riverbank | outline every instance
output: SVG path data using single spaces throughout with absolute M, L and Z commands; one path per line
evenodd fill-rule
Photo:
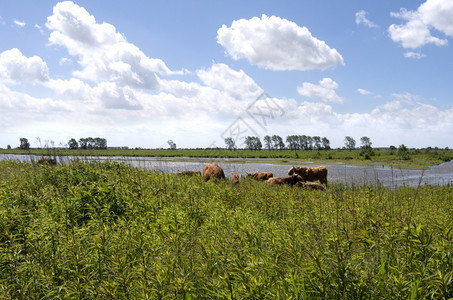
M 410 149 L 408 153 L 407 159 L 402 159 L 398 154 L 396 150 L 386 149 L 373 149 L 372 155 L 365 155 L 359 150 L 266 150 L 247 150 L 241 149 L 232 151 L 224 149 L 178 149 L 174 150 L 162 149 L 110 149 L 104 150 L 37 149 L 24 150 L 16 149 L 0 149 L 0 154 L 34 155 L 41 156 L 72 156 L 77 157 L 82 156 L 135 157 L 158 157 L 173 158 L 174 161 L 201 162 L 229 159 L 235 163 L 250 163 L 254 162 L 263 163 L 291 164 L 300 165 L 306 162 L 312 162 L 313 164 L 326 165 L 344 164 L 357 166 L 384 167 L 399 169 L 422 169 L 426 170 L 430 167 L 453 159 L 453 150 L 447 149 L 428 149 Z
M 67 165 L 74 161 L 122 162 L 140 169 L 152 170 L 164 173 L 176 173 L 183 170 L 195 170 L 202 171 L 203 166 L 207 163 L 217 163 L 224 169 L 225 175 L 229 178 L 234 172 L 244 177 L 247 173 L 260 172 L 272 172 L 275 177 L 287 175 L 289 168 L 293 165 L 318 166 L 322 164 L 328 167 L 328 180 L 332 183 L 340 183 L 350 185 L 378 185 L 389 186 L 393 188 L 400 186 L 437 185 L 447 185 L 453 183 L 453 161 L 434 166 L 424 170 L 393 167 L 380 166 L 355 166 L 340 162 L 332 164 L 324 164 L 314 161 L 304 161 L 265 159 L 205 158 L 149 157 L 115 156 L 57 156 L 56 161 L 61 165 Z M 37 162 L 40 156 L 30 155 L 0 154 L 0 160 L 8 160 L 28 162 Z

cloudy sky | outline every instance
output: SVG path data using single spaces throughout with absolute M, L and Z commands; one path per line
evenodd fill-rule
M 343 147 L 345 136 L 352 136 L 359 143 L 361 136 L 368 136 L 375 147 L 405 144 L 409 147 L 453 147 L 453 0 L 401 1 L 352 1 L 348 0 L 302 1 L 212 1 L 208 0 L 188 1 L 45 1 L 0 1 L 0 148 L 17 147 L 21 137 L 27 137 L 33 148 L 46 141 L 59 145 L 65 145 L 71 138 L 102 137 L 107 139 L 108 145 L 150 148 L 168 147 L 167 140 L 172 139 L 180 148 L 224 146 L 224 137 L 234 137 L 240 147 L 246 135 L 260 136 L 278 134 L 284 138 L 292 134 L 328 137 L 332 147 Z

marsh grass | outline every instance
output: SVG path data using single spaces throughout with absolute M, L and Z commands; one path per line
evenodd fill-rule
M 243 179 L 238 186 L 232 186 L 226 181 L 204 183 L 201 177 L 183 177 L 146 170 L 115 162 L 90 162 L 78 161 L 63 165 L 52 166 L 6 161 L 0 161 L 0 297 L 6 299 L 92 298 L 179 299 L 207 298 L 212 299 L 308 299 L 317 298 L 338 299 L 453 298 L 453 190 L 451 186 L 429 186 L 390 188 L 379 186 L 331 184 L 327 192 L 298 189 L 285 186 L 272 187 L 253 180 Z

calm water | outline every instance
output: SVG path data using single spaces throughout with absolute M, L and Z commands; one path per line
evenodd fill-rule
M 328 178 L 329 182 L 347 183 L 352 183 L 360 185 L 367 184 L 375 184 L 379 183 L 388 186 L 400 186 L 405 185 L 416 186 L 420 183 L 430 185 L 441 185 L 453 183 L 453 160 L 437 166 L 433 166 L 428 170 L 407 170 L 378 167 L 365 167 L 351 166 L 342 164 L 326 165 L 328 169 Z M 201 171 L 206 162 L 182 162 L 174 161 L 174 158 L 136 157 L 58 157 L 59 163 L 66 163 L 71 160 L 88 160 L 111 161 L 118 161 L 125 162 L 137 167 L 158 171 L 175 173 L 182 170 L 199 170 Z M 224 169 L 226 176 L 230 177 L 232 173 L 236 172 L 240 175 L 246 175 L 246 173 L 259 172 L 273 172 L 275 176 L 286 176 L 291 165 L 258 163 L 232 163 L 227 159 L 215 162 Z M 27 155 L 0 155 L 0 160 L 5 160 L 36 161 L 40 157 Z M 309 166 L 318 166 L 305 161 L 302 165 Z

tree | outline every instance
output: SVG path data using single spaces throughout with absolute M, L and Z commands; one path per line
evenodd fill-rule
M 79 148 L 82 149 L 88 149 L 88 139 L 84 138 L 80 138 L 78 144 L 79 144 Z
M 171 150 L 175 150 L 176 148 L 176 144 L 172 141 L 174 140 L 168 140 L 167 142 L 169 145 Z
M 273 135 L 271 139 L 272 139 L 273 144 L 273 148 L 276 149 L 280 149 L 280 150 L 285 148 L 285 146 L 283 140 L 280 136 L 276 135 Z
M 320 150 L 321 148 L 321 140 L 320 136 L 313 136 L 312 138 L 314 146 L 316 150 Z
M 260 137 L 247 136 L 245 139 L 244 144 L 245 142 L 246 149 L 253 150 L 261 150 L 262 148 L 262 144 L 259 138 Z
M 11 147 L 8 143 L 7 148 L 9 150 L 11 150 Z
M 348 136 L 346 136 L 345 139 L 345 144 L 346 148 L 350 150 L 351 152 L 354 148 L 355 149 L 356 142 L 352 137 Z
M 20 138 L 20 144 L 19 148 L 23 150 L 26 150 L 30 149 L 30 143 L 29 143 L 27 138 Z
M 309 143 L 312 143 L 308 140 L 310 139 L 311 139 L 311 138 L 305 135 L 301 135 L 300 137 L 299 135 L 299 143 L 300 149 L 304 150 L 308 150 L 310 148 Z
M 78 145 L 77 141 L 73 138 L 71 138 L 68 143 L 68 148 L 71 149 L 78 149 Z
M 329 150 L 331 147 L 330 148 L 330 143 L 329 139 L 328 139 L 325 137 L 323 137 L 321 141 L 322 143 L 322 145 L 325 150 Z
M 232 137 L 228 137 L 224 139 L 226 145 L 229 150 L 234 150 L 236 149 L 236 145 L 234 139 Z
M 362 138 L 361 136 L 360 142 L 361 140 L 362 149 L 370 149 L 372 144 L 369 137 L 365 136 L 363 136 Z
M 96 149 L 107 149 L 107 140 L 104 138 L 97 137 L 93 139 L 93 148 Z
M 400 158 L 404 160 L 408 160 L 410 159 L 409 155 L 409 151 L 407 147 L 403 144 L 398 147 L 397 154 Z
M 291 136 L 287 136 L 286 140 L 287 144 L 287 148 L 291 150 L 297 150 L 301 149 L 300 145 L 300 141 L 299 136 L 295 135 L 289 135 Z
M 272 140 L 270 136 L 268 135 L 267 134 L 264 138 L 265 145 L 266 149 L 271 150 L 273 148 L 272 145 Z

